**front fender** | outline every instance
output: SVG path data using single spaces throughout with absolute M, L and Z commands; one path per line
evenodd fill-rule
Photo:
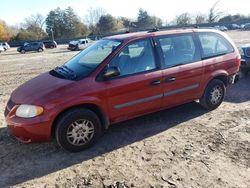
M 57 116 L 59 115 L 67 110 L 78 106 L 85 105 L 94 105 L 98 107 L 100 109 L 105 121 L 105 128 L 109 128 L 108 127 L 110 123 L 108 114 L 108 110 L 104 101 L 96 97 L 84 96 L 85 97 L 73 98 L 71 99 L 63 102 L 63 103 L 52 105 L 54 106 L 50 108 L 51 113 L 49 114 L 51 115 L 50 119 L 51 119 L 53 123 Z

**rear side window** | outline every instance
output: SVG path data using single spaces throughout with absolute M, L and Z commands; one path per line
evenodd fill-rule
M 216 33 L 198 33 L 199 38 L 201 43 L 202 51 L 203 58 L 215 57 L 216 56 L 222 55 L 233 52 L 234 50 L 230 43 L 222 36 Z
M 192 34 L 184 34 L 180 35 L 177 35 L 169 36 L 158 38 L 158 40 L 159 44 L 160 44 L 164 59 L 164 67 L 167 68 L 190 63 L 194 62 L 200 59 L 199 53 L 196 46 L 195 42 L 194 42 Z

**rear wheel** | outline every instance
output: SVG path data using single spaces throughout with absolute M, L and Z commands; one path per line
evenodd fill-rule
M 226 89 L 225 86 L 224 82 L 220 81 L 222 80 L 214 79 L 208 84 L 202 97 L 200 100 L 200 104 L 205 108 L 209 110 L 212 110 L 217 108 L 222 102 L 224 98 Z
M 44 49 L 40 48 L 39 47 L 38 52 L 42 52 L 43 50 Z
M 55 135 L 56 137 L 57 142 L 60 146 L 66 150 L 73 152 L 78 152 L 83 150 L 91 146 L 97 139 L 101 134 L 101 124 L 99 119 L 97 115 L 93 112 L 87 109 L 77 108 L 79 109 L 74 109 L 67 112 L 60 118 L 56 125 Z
M 26 51 L 25 50 L 21 50 L 21 53 L 24 54 L 25 54 Z

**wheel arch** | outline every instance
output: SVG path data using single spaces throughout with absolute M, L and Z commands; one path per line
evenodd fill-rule
M 226 86 L 228 86 L 228 75 L 222 74 L 223 75 L 218 75 L 214 77 L 212 77 L 214 78 L 210 80 L 210 82 L 215 79 L 221 80 L 225 85 Z
M 217 79 L 222 81 L 225 85 L 226 86 L 228 86 L 228 77 L 229 75 L 227 71 L 223 70 L 218 70 L 214 72 L 213 72 L 210 79 L 209 80 L 206 85 L 207 86 L 212 80 Z
M 100 119 L 103 130 L 107 129 L 109 127 L 110 123 L 108 118 L 104 111 L 97 105 L 92 103 L 85 103 L 83 104 L 82 104 L 71 106 L 65 109 L 59 113 L 57 114 L 52 123 L 51 130 L 51 137 L 54 138 L 55 138 L 55 133 L 56 125 L 59 119 L 67 112 L 73 109 L 80 108 L 82 108 L 90 110 L 94 112 Z

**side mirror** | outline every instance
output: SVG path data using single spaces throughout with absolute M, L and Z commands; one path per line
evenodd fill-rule
M 106 71 L 104 72 L 103 77 L 105 79 L 111 78 L 112 77 L 119 76 L 120 75 L 120 71 L 119 71 L 118 67 L 110 66 L 112 67 L 108 67 Z

